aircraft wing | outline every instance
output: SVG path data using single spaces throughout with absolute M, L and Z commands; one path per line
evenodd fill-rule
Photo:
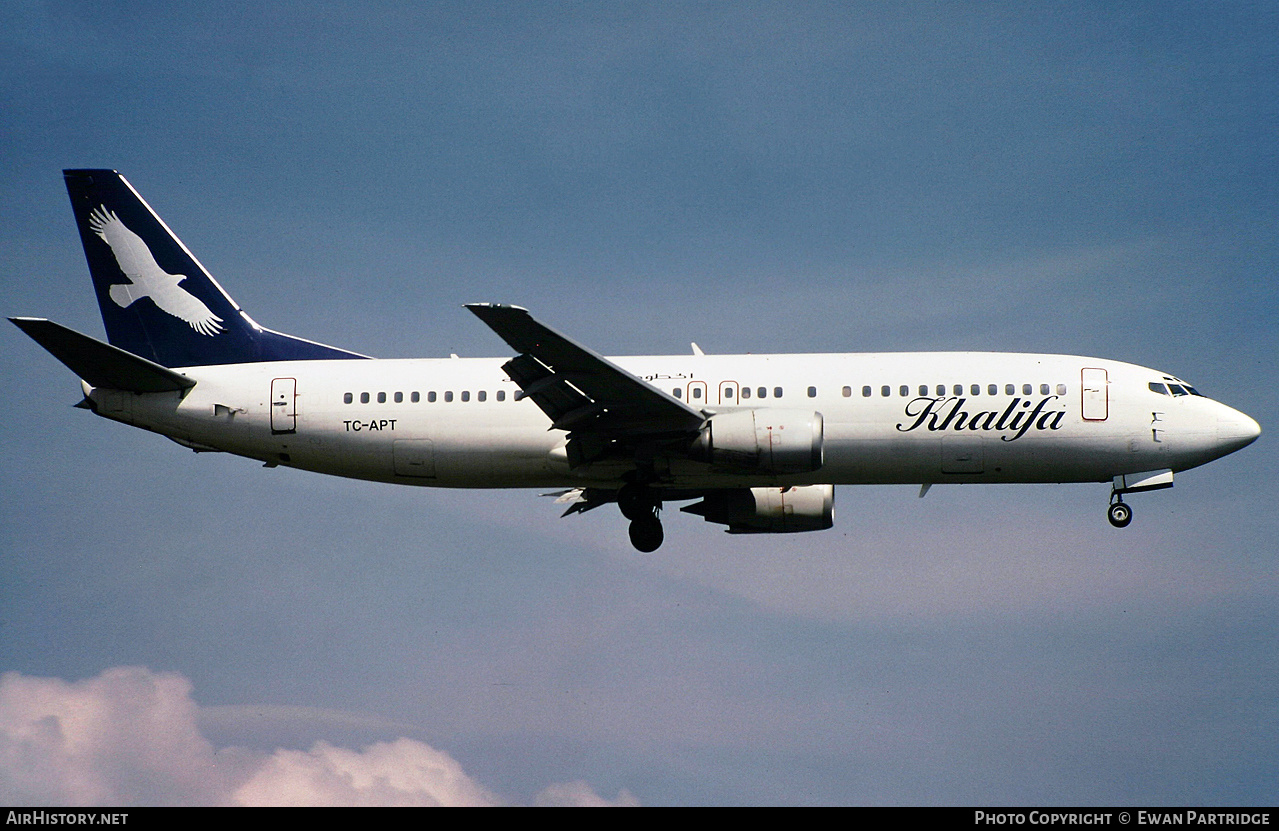
M 519 354 L 502 367 L 521 389 L 521 397 L 529 397 L 552 419 L 553 428 L 625 442 L 695 435 L 707 417 L 686 403 L 658 389 L 591 350 L 535 320 L 526 309 L 517 306 L 490 304 L 469 304 L 465 306 L 491 328 Z

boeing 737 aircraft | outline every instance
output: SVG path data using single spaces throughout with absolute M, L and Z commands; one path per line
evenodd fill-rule
M 664 537 L 659 514 L 665 503 L 692 502 L 681 509 L 738 533 L 805 532 L 833 527 L 833 485 L 908 483 L 921 485 L 921 497 L 934 484 L 1111 482 L 1109 521 L 1118 528 L 1132 521 L 1125 495 L 1172 486 L 1174 474 L 1234 452 L 1259 437 L 1258 422 L 1161 371 L 1104 359 L 1040 354 L 950 353 L 706 355 L 695 346 L 687 355 L 607 358 L 559 333 L 518 306 L 478 303 L 466 307 L 507 343 L 513 358 L 381 360 L 262 328 L 237 305 L 122 176 L 111 170 L 66 170 L 64 175 L 107 334 L 108 344 L 41 318 L 10 319 L 82 379 L 83 407 L 106 418 L 157 432 L 195 451 L 223 451 L 265 462 L 335 475 L 418 486 L 555 489 L 567 515 L 615 502 L 630 524 L 630 540 L 640 551 L 656 551 Z

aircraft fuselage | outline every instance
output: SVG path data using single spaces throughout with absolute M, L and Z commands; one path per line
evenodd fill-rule
M 820 469 L 804 473 L 738 473 L 684 457 L 661 460 L 658 488 L 715 488 L 810 484 L 1104 482 L 1118 475 L 1163 469 L 1179 471 L 1204 464 L 1249 443 L 1259 430 L 1248 416 L 1203 396 L 1155 391 L 1149 385 L 1180 385 L 1162 372 L 1120 362 L 1069 356 L 995 353 L 844 354 L 628 357 L 612 359 L 626 370 L 711 416 L 737 410 L 811 410 L 822 415 L 824 453 Z M 571 468 L 563 451 L 565 437 L 503 372 L 501 359 L 423 359 L 363 361 L 294 361 L 180 369 L 199 381 L 190 391 L 141 394 L 105 390 L 89 392 L 99 414 L 170 436 L 192 446 L 328 474 L 413 485 L 468 488 L 575 487 L 587 485 L 618 487 L 627 468 L 605 461 Z

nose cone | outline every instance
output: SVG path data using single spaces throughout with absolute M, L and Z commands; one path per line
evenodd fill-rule
M 1217 430 L 1218 444 L 1223 454 L 1230 453 L 1247 446 L 1257 439 L 1261 432 L 1260 425 L 1255 420 L 1243 413 L 1226 407 L 1224 412 L 1219 415 Z

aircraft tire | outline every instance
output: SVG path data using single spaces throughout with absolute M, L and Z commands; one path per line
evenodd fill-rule
M 632 545 L 639 551 L 645 553 L 651 553 L 660 547 L 664 539 L 664 531 L 660 520 L 655 516 L 650 516 L 634 519 L 629 526 L 629 534 Z
M 1131 508 L 1126 504 L 1121 502 L 1117 502 L 1110 505 L 1108 511 L 1108 519 L 1111 525 L 1117 528 L 1123 528 L 1128 526 L 1132 520 L 1132 513 Z
M 649 488 L 632 483 L 624 486 L 619 490 L 617 500 L 620 511 L 627 520 L 637 521 L 652 516 L 658 504 Z

